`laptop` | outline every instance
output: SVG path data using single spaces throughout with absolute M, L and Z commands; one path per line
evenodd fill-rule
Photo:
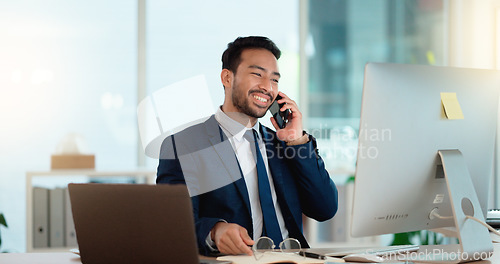
M 213 260 L 200 260 L 197 247 L 191 201 L 186 186 L 180 185 L 102 184 L 69 184 L 68 186 L 78 245 L 82 263 L 90 264 L 101 263 L 174 263 L 196 264 L 203 263 L 231 263 Z

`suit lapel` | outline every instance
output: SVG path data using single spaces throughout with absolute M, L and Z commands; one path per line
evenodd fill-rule
M 205 123 L 207 135 L 210 142 L 215 151 L 219 158 L 222 164 L 233 181 L 241 197 L 244 201 L 248 211 L 251 216 L 249 197 L 246 184 L 234 151 L 230 142 L 226 136 L 221 129 L 213 114 Z

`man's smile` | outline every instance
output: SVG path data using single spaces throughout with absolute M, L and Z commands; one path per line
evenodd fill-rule
M 252 93 L 251 95 L 254 100 L 254 102 L 258 105 L 256 106 L 263 107 L 267 107 L 269 103 L 270 102 L 272 97 L 262 93 Z

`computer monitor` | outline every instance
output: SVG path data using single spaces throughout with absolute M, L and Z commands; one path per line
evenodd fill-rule
M 475 253 L 491 253 L 493 249 L 487 229 L 464 215 L 473 215 L 483 220 L 486 213 L 490 181 L 493 171 L 500 79 L 500 71 L 416 65 L 368 63 L 365 68 L 365 72 L 360 124 L 351 230 L 352 235 L 356 237 L 460 226 L 455 232 L 460 242 L 456 249 L 463 253 L 459 256 L 461 261 Z M 448 108 L 443 107 L 443 96 L 450 96 Z M 457 104 L 464 116 L 461 120 Z

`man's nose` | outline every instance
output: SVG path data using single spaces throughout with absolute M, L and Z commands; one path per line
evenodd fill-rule
M 263 78 L 260 84 L 260 88 L 265 90 L 269 92 L 273 90 L 274 89 L 276 88 L 272 86 L 274 85 L 273 84 L 271 80 L 266 78 Z

